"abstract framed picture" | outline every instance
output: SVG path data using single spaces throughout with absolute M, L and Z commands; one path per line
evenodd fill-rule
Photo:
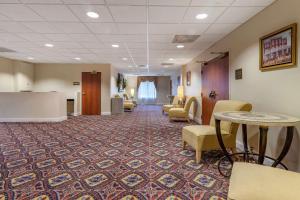
M 295 23 L 267 35 L 261 38 L 260 39 L 260 71 L 266 71 L 278 69 L 282 69 L 291 67 L 296 66 L 297 62 L 297 24 Z
M 188 71 L 186 74 L 186 85 L 189 86 L 191 85 L 191 71 Z

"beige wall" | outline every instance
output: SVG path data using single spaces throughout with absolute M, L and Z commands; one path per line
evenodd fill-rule
M 33 90 L 34 74 L 34 66 L 33 64 L 20 61 L 16 61 L 4 58 L 0 58 L 0 92 L 16 92 L 26 90 Z
M 195 96 L 197 100 L 197 108 L 194 119 L 196 121 L 199 123 L 201 123 L 201 118 L 202 108 L 201 103 L 202 105 L 201 98 L 201 86 L 202 88 L 201 81 L 201 65 L 196 63 L 190 63 L 185 66 L 182 72 L 183 73 L 182 76 L 184 77 L 185 95 L 188 96 Z M 189 71 L 191 71 L 191 85 L 189 86 L 186 85 L 186 73 Z M 191 110 L 190 113 L 191 114 L 195 111 Z
M 17 61 L 13 61 L 15 77 L 15 91 L 19 92 L 20 91 L 31 91 L 33 90 L 34 80 L 34 64 L 30 63 L 23 62 Z
M 118 74 L 118 72 L 115 67 L 111 66 L 111 97 L 112 97 L 117 94 L 118 94 L 118 90 L 116 82 Z
M 285 70 L 280 70 L 268 72 L 261 72 L 259 69 L 259 38 L 265 35 L 283 27 L 296 22 L 300 25 L 300 14 L 299 9 L 300 5 L 300 1 L 296 0 L 278 0 L 259 14 L 250 20 L 206 51 L 193 60 L 208 60 L 212 58 L 210 52 L 229 51 L 230 61 L 230 95 L 231 99 L 244 100 L 252 103 L 255 111 L 262 111 L 283 113 L 295 116 L 300 118 L 300 67 L 293 68 Z M 269 133 L 269 141 L 267 149 L 267 155 L 276 156 L 281 149 L 284 141 L 284 134 L 282 129 L 278 129 L 272 128 Z M 291 169 L 300 171 L 300 155 L 299 134 L 300 126 L 298 126 L 293 142 L 292 147 L 285 161 Z M 258 127 L 251 127 L 250 130 L 252 136 L 251 141 L 251 146 L 256 146 L 257 139 Z M 243 68 L 243 80 L 234 80 L 234 69 Z M 188 68 L 197 67 L 191 71 L 200 75 L 198 65 L 189 63 Z M 192 78 L 192 88 L 187 88 L 187 93 L 192 92 L 196 94 L 198 88 L 194 87 Z M 298 38 L 300 38 L 300 32 L 298 32 Z M 298 50 L 300 45 L 298 39 Z M 298 61 L 300 55 L 298 51 Z M 239 134 L 239 142 L 241 138 Z
M 102 114 L 110 114 L 111 81 L 111 68 L 110 64 L 36 64 L 35 71 L 35 78 L 34 91 L 39 92 L 44 92 L 55 91 L 62 92 L 66 93 L 67 98 L 77 98 L 77 94 L 81 92 L 81 84 L 74 86 L 73 82 L 81 82 L 81 72 L 90 72 L 94 71 L 101 72 L 101 110 Z M 77 103 L 81 106 L 80 102 Z

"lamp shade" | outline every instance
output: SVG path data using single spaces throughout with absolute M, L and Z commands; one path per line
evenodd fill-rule
M 184 96 L 184 90 L 183 86 L 178 86 L 177 91 L 177 95 L 181 100 Z
M 135 91 L 133 87 L 130 91 L 132 97 L 134 97 Z

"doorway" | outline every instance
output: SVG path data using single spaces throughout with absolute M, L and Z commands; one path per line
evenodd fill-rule
M 215 105 L 217 101 L 222 100 L 229 100 L 229 54 L 227 53 L 221 56 L 206 63 L 202 67 L 201 73 L 202 81 L 202 94 L 201 92 L 202 100 L 202 124 L 207 126 L 210 122 L 210 120 Z
M 82 115 L 100 115 L 101 113 L 101 73 L 99 72 L 82 72 Z

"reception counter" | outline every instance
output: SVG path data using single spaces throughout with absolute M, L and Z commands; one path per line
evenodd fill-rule
M 64 93 L 54 92 L 0 92 L 0 122 L 57 122 L 62 121 L 67 119 L 66 97 Z

